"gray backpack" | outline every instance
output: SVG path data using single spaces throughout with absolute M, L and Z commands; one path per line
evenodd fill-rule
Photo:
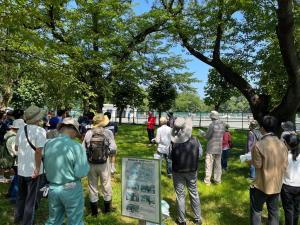
M 102 164 L 106 163 L 109 155 L 109 147 L 107 142 L 107 138 L 105 136 L 105 130 L 106 129 L 102 128 L 91 129 L 92 135 L 92 137 L 90 141 L 90 145 L 88 149 L 88 161 L 93 164 Z

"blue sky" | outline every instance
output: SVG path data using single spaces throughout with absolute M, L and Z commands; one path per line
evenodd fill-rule
M 198 93 L 203 99 L 204 95 L 204 87 L 207 81 L 208 71 L 210 67 L 193 56 L 189 55 L 187 51 L 182 47 L 178 45 L 172 49 L 173 53 L 182 55 L 183 58 L 189 60 L 188 64 L 187 62 L 187 67 L 189 71 L 194 73 L 195 77 L 200 80 L 201 80 L 201 82 L 194 85 L 197 89 Z M 134 9 L 137 14 L 141 14 L 145 12 L 149 11 L 150 8 L 152 4 L 153 0 L 134 0 L 133 3 L 135 6 L 134 5 Z

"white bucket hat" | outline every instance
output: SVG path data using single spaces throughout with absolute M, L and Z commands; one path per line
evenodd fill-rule
M 219 113 L 216 111 L 211 111 L 210 116 L 211 119 L 218 120 L 219 118 Z
M 14 120 L 13 123 L 9 128 L 12 129 L 20 129 L 24 127 L 25 125 L 25 123 L 23 119 L 16 119 L 18 120 Z
M 34 105 L 31 106 L 25 110 L 24 114 L 24 118 L 27 124 L 33 124 L 43 119 L 43 118 L 46 114 L 46 111 L 41 108 L 38 107 Z
M 186 142 L 191 138 L 192 134 L 192 127 L 193 127 L 191 118 L 184 118 L 180 117 L 175 120 L 174 127 L 172 130 L 171 135 L 171 139 L 173 143 L 182 143 Z

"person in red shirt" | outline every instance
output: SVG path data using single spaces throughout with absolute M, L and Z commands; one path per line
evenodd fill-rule
M 152 144 L 152 140 L 155 138 L 154 131 L 156 121 L 156 117 L 155 117 L 153 112 L 149 112 L 148 115 L 147 129 L 149 141 L 149 146 L 153 145 Z
M 229 126 L 227 123 L 225 126 L 225 132 L 223 136 L 222 149 L 222 157 L 221 159 L 222 169 L 226 171 L 228 168 L 228 160 L 229 152 L 231 148 L 232 144 L 232 140 L 231 135 L 229 131 Z

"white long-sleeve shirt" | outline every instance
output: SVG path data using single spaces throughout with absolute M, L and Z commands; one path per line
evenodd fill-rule
M 156 138 L 155 139 L 156 143 L 158 143 L 157 151 L 160 153 L 165 154 L 169 154 L 169 150 L 171 142 L 171 132 L 172 128 L 171 128 L 166 125 L 162 125 L 159 129 L 158 127 Z
M 289 153 L 288 156 L 288 166 L 285 175 L 283 179 L 283 183 L 290 186 L 296 187 L 300 187 L 300 155 L 298 156 L 296 161 L 293 160 L 293 157 L 291 153 Z

